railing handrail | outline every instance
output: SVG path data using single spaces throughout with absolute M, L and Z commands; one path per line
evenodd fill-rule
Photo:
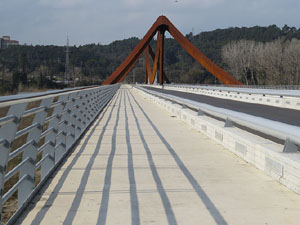
M 51 95 L 58 95 L 69 92 L 82 90 L 99 87 L 99 85 L 94 85 L 90 86 L 87 86 L 71 88 L 66 88 L 58 90 L 51 90 L 42 92 L 20 93 L 13 95 L 4 96 L 0 96 L 0 104 L 2 103 L 19 100 L 25 99 L 29 99 L 34 98 L 43 97 Z
M 279 89 L 281 88 L 276 89 L 276 85 L 268 88 L 262 88 L 265 86 L 243 86 L 245 87 L 239 86 L 218 86 L 202 85 L 182 84 L 165 84 L 164 86 L 168 87 L 172 87 L 195 88 L 205 90 L 217 91 L 226 92 L 233 92 L 238 94 L 242 93 L 244 94 L 255 95 L 276 96 L 283 97 L 281 96 L 292 97 L 300 97 L 300 87 L 299 85 L 299 89 Z
M 271 120 L 242 113 L 226 109 L 216 107 L 190 100 L 170 95 L 148 90 L 141 87 L 137 87 L 145 92 L 175 103 L 186 106 L 197 111 L 201 111 L 208 114 L 221 119 L 231 121 L 235 123 L 249 128 L 260 132 L 267 135 L 275 137 L 282 140 L 289 140 L 298 145 L 300 145 L 300 127 L 294 126 Z

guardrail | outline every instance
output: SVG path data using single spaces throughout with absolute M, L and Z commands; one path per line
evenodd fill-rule
M 232 123 L 240 125 L 270 136 L 275 137 L 281 140 L 285 141 L 285 146 L 282 152 L 297 152 L 298 150 L 297 145 L 300 145 L 300 127 L 290 125 L 279 122 L 266 119 L 246 114 L 212 106 L 194 101 L 170 95 L 144 89 L 145 88 L 137 87 L 139 89 L 143 90 L 143 91 L 172 102 L 192 109 L 198 112 L 198 115 L 203 115 L 203 113 L 219 118 L 225 121 L 225 126 L 233 126 Z
M 281 107 L 300 110 L 300 90 L 293 90 L 271 89 L 262 89 L 239 87 L 210 86 L 190 85 L 168 84 L 163 86 L 164 89 L 171 90 L 194 93 L 195 94 L 200 94 L 214 97 L 246 102 L 258 104 L 271 105 L 269 106 Z M 158 85 L 153 87 L 161 88 L 163 87 Z
M 300 194 L 300 154 L 299 150 L 300 136 L 300 127 L 297 127 L 251 116 L 244 114 L 222 109 L 191 101 L 153 91 L 150 91 L 143 88 L 136 88 L 137 91 L 143 95 L 143 97 L 149 99 L 171 113 L 171 116 L 183 121 L 198 131 L 210 138 L 217 143 L 223 146 L 228 150 L 273 178 L 295 192 Z M 274 136 L 286 141 L 274 142 Z M 269 134 L 267 138 L 265 134 Z M 249 133 L 249 127 L 251 128 Z
M 246 89 L 255 89 L 274 90 L 300 90 L 300 85 L 234 85 L 216 84 L 180 84 L 173 83 L 169 84 L 165 84 L 165 85 L 172 86 L 191 86 L 198 87 L 217 88 L 222 88 L 229 89 L 233 88 Z
M 0 213 L 0 223 L 4 221 L 1 218 L 3 207 L 10 197 L 17 194 L 17 211 L 9 220 L 6 224 L 11 224 L 41 187 L 56 168 L 83 133 L 114 95 L 119 88 L 119 84 L 114 85 L 97 87 L 80 90 L 76 89 L 70 90 L 68 92 L 52 93 L 44 95 L 39 94 L 28 99 L 17 98 L 18 100 L 2 103 L 0 103 L 0 113 L 2 113 L 0 120 Z
M 190 90 L 197 89 L 207 90 L 223 92 L 228 92 L 226 93 L 234 92 L 248 94 L 270 95 L 280 96 L 299 97 L 300 97 L 300 89 L 282 89 L 274 87 L 254 86 L 243 86 L 245 87 L 239 86 L 207 86 L 197 85 L 177 84 L 167 84 L 163 86 L 166 87 L 173 87 L 186 89 Z

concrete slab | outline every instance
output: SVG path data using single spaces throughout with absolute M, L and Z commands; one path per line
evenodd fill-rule
M 174 225 L 178 224 L 233 225 L 258 225 L 265 224 L 280 225 L 299 224 L 300 218 L 300 196 L 289 190 L 197 131 L 169 114 L 150 101 L 145 99 L 130 88 L 122 86 L 116 98 L 109 104 L 108 109 L 101 121 L 96 121 L 97 126 L 92 126 L 65 162 L 30 205 L 16 224 L 100 224 L 123 225 L 130 224 L 134 225 L 143 224 L 165 224 Z

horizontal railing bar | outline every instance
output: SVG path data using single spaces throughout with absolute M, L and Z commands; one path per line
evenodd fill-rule
M 19 179 L 17 183 L 3 195 L 2 200 L 2 204 L 4 204 L 8 199 L 10 197 L 15 193 L 15 190 L 16 192 L 18 188 L 23 182 L 24 181 L 30 176 L 28 175 L 24 175 L 23 177 Z
M 60 114 L 55 114 L 51 116 L 50 116 L 45 119 L 45 123 L 49 122 L 58 116 Z
M 54 143 L 49 140 L 47 142 L 43 144 L 39 149 L 38 147 L 37 153 L 39 153 L 43 151 L 45 147 L 52 143 Z
M 62 134 L 65 136 L 67 136 L 67 133 L 65 131 L 61 131 L 56 135 L 59 136 Z
M 64 123 L 66 123 L 67 125 L 68 121 L 67 120 L 63 120 L 58 123 L 59 126 Z
M 35 123 L 21 130 L 16 133 L 15 139 L 22 136 L 23 135 L 29 132 L 33 129 L 41 125 L 39 123 Z
M 44 138 L 47 134 L 48 134 L 53 131 L 54 131 L 54 127 L 50 127 L 52 128 L 49 128 L 42 133 L 41 132 L 40 139 Z
M 26 117 L 37 113 L 42 111 L 46 110 L 46 107 L 44 106 L 39 106 L 41 107 L 33 108 L 24 112 L 22 116 L 22 117 Z
M 52 103 L 50 107 L 48 108 L 53 108 L 59 105 L 62 105 L 63 103 L 63 101 L 61 100 L 53 103 Z
M 169 87 L 182 88 L 189 88 L 216 91 L 222 91 L 227 92 L 227 91 L 231 92 L 247 94 L 264 95 L 280 96 L 293 97 L 300 97 L 300 91 L 299 89 L 295 90 L 287 90 L 277 89 L 271 90 L 274 88 L 266 89 L 262 89 L 261 87 L 255 88 L 244 86 L 246 87 L 216 87 L 212 86 L 186 85 L 177 85 L 167 84 L 163 86 Z
M 73 88 L 68 88 L 61 90 L 50 91 L 44 92 L 35 93 L 21 94 L 17 95 L 7 96 L 0 97 L 0 103 L 9 102 L 26 99 L 34 99 L 32 100 L 33 102 L 35 98 L 46 98 L 50 96 L 59 96 L 65 94 L 66 94 L 69 92 L 79 92 L 84 90 L 91 89 L 99 88 L 99 86 L 94 85 L 92 86 L 81 87 Z M 100 88 L 102 88 L 101 86 Z
M 66 104 L 72 101 L 72 99 L 68 99 L 63 103 Z
M 25 159 L 16 166 L 6 174 L 4 178 L 4 182 L 5 182 L 11 178 L 11 177 L 17 173 L 22 166 L 30 160 L 30 158 L 28 157 Z
M 61 116 L 62 116 L 66 113 L 67 113 L 69 109 L 66 109 L 62 111 L 60 115 Z
M 47 158 L 51 158 L 51 155 L 47 154 L 37 163 L 36 162 L 35 168 L 37 169 L 42 165 L 43 161 L 47 159 Z
M 1 126 L 7 123 L 14 121 L 16 118 L 14 115 L 10 115 L 8 116 L 7 116 L 0 118 L 0 126 Z
M 55 149 L 59 147 L 58 146 L 62 145 L 63 146 L 64 146 L 65 148 L 66 144 L 62 142 L 60 142 L 56 144 Z
M 9 154 L 9 160 L 13 158 L 17 155 L 21 153 L 28 147 L 31 145 L 35 145 L 36 144 L 34 140 L 30 140 L 30 141 L 26 143 L 17 149 L 10 153 Z

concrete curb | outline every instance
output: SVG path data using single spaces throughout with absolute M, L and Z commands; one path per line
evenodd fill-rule
M 298 97 L 279 95 L 257 94 L 249 93 L 245 93 L 233 91 L 217 90 L 213 90 L 197 88 L 189 87 L 191 88 L 185 87 L 174 87 L 164 86 L 164 89 L 169 90 L 185 92 L 189 93 L 198 94 L 214 97 L 219 98 L 232 100 L 250 103 L 267 105 L 276 107 L 287 108 L 291 109 L 300 110 L 300 98 Z M 160 88 L 161 90 L 161 86 L 157 85 L 151 85 L 151 87 Z

